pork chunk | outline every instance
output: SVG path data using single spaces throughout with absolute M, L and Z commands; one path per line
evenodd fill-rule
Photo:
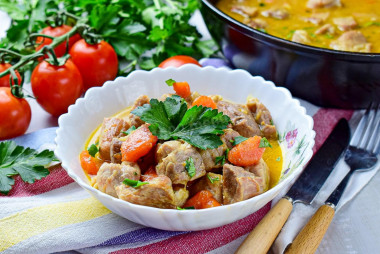
M 112 196 L 117 197 L 115 189 L 118 186 L 124 184 L 122 183 L 126 178 L 134 180 L 139 180 L 141 174 L 139 166 L 135 163 L 124 162 L 121 164 L 107 163 L 103 163 L 98 172 L 96 178 L 97 186 L 99 190 L 103 192 Z
M 236 131 L 232 129 L 229 128 L 224 130 L 224 134 L 221 137 L 222 142 L 229 148 L 227 149 L 232 149 L 233 147 L 233 142 L 236 136 L 237 137 L 241 135 Z
M 256 122 L 260 125 L 262 133 L 266 138 L 275 139 L 277 138 L 277 131 L 275 125 L 273 124 L 273 120 L 271 115 L 269 111 L 265 106 L 265 105 L 255 98 L 249 98 L 247 102 L 247 106 L 253 115 Z
M 308 0 L 306 7 L 311 9 L 322 8 L 338 7 L 342 6 L 340 0 Z
M 101 158 L 106 161 L 111 161 L 111 154 L 110 156 L 111 145 L 113 138 L 115 138 L 125 135 L 121 132 L 126 130 L 130 128 L 130 124 L 123 120 L 118 118 L 104 118 L 100 133 L 99 142 L 99 153 Z
M 111 163 L 116 163 L 120 164 L 121 162 L 122 154 L 121 156 L 121 151 L 122 141 L 118 138 L 113 138 L 111 142 L 110 149 L 110 155 Z
M 136 128 L 141 126 L 142 125 L 146 123 L 137 116 L 131 113 L 129 116 L 129 121 L 131 126 L 135 126 Z M 141 96 L 137 98 L 132 108 L 132 110 L 140 106 L 142 106 L 145 104 L 149 104 L 149 100 L 148 96 L 144 95 L 141 95 Z
M 272 9 L 265 11 L 264 10 L 261 14 L 265 17 L 269 17 L 281 20 L 285 19 L 289 17 L 289 13 L 286 9 L 282 8 L 274 8 L 276 9 Z
M 366 39 L 362 33 L 358 31 L 349 31 L 344 33 L 336 40 L 331 42 L 330 46 L 332 49 L 339 50 L 347 51 L 362 52 L 371 52 L 371 47 L 372 47 L 371 43 L 368 43 Z
M 268 25 L 268 24 L 265 20 L 258 18 L 254 18 L 256 19 L 253 19 L 247 22 L 247 25 L 255 29 L 265 29 Z
M 116 192 L 118 197 L 123 200 L 136 204 L 154 207 L 161 208 L 174 208 L 180 205 L 176 204 L 176 199 L 175 194 L 172 187 L 172 183 L 170 179 L 164 175 L 160 175 L 160 176 L 153 178 L 149 183 L 136 188 L 123 184 L 116 187 Z M 180 194 L 183 195 L 183 192 Z
M 236 131 L 242 136 L 249 138 L 249 137 L 257 135 L 261 135 L 261 132 L 257 124 L 248 109 L 245 105 L 234 104 L 226 101 L 219 101 L 217 105 L 218 110 L 222 112 L 226 115 L 229 116 L 232 122 L 232 128 Z
M 203 160 L 196 148 L 185 142 L 177 141 L 168 141 L 158 146 L 156 156 L 158 163 L 156 167 L 156 171 L 158 175 L 164 175 L 169 177 L 174 184 L 179 184 L 186 185 L 188 181 L 191 181 L 199 178 L 206 174 L 205 167 Z M 190 177 L 186 169 L 185 168 L 186 162 L 190 157 L 193 159 L 196 171 L 194 176 Z
M 257 15 L 258 11 L 258 9 L 254 7 L 241 5 L 237 5 L 239 6 L 233 6 L 231 9 L 232 12 L 237 13 L 243 16 L 248 17 L 253 17 Z
M 256 165 L 248 166 L 244 169 L 252 173 L 256 176 L 256 180 L 258 183 L 260 187 L 260 188 L 259 192 L 262 193 L 268 190 L 270 178 L 269 169 L 267 165 L 263 159 L 260 159 L 259 163 Z
M 326 34 L 334 35 L 335 33 L 335 27 L 330 24 L 326 24 L 322 26 L 315 31 L 316 36 L 317 35 Z
M 222 191 L 223 183 L 223 176 L 219 174 L 211 173 L 213 172 L 208 172 L 206 176 L 202 177 L 199 181 L 194 184 L 190 186 L 190 196 L 192 196 L 202 190 L 209 190 L 217 201 L 222 204 L 223 202 L 223 195 Z
M 305 30 L 296 30 L 293 34 L 291 40 L 294 42 L 305 44 L 310 43 L 310 38 L 308 34 Z
M 209 171 L 216 168 L 220 168 L 222 167 L 221 163 L 216 164 L 216 161 L 217 157 L 225 156 L 224 155 L 227 149 L 227 145 L 223 143 L 223 145 L 213 149 L 208 149 L 204 150 L 200 149 L 199 152 L 203 160 L 203 162 L 205 166 L 205 170 L 208 171 Z
M 357 27 L 358 24 L 352 16 L 348 17 L 336 18 L 333 19 L 333 23 L 337 26 L 339 30 L 344 31 L 348 31 L 353 29 Z
M 255 174 L 245 170 L 244 168 L 231 165 L 232 164 L 224 164 L 223 171 L 223 204 L 225 205 L 234 203 L 248 199 L 257 195 L 261 194 L 262 192 L 260 185 Z
M 330 14 L 329 12 L 326 12 L 322 13 L 314 13 L 310 15 L 312 16 L 305 18 L 306 23 L 307 22 L 309 22 L 316 25 L 320 25 L 325 22 L 328 18 Z

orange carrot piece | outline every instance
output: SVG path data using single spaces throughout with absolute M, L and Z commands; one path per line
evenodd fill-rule
M 210 97 L 206 96 L 200 96 L 193 101 L 192 106 L 197 106 L 201 105 L 205 107 L 209 107 L 216 110 L 217 106 L 214 101 Z
M 202 190 L 193 196 L 193 197 L 186 201 L 186 202 L 183 207 L 193 207 L 196 209 L 202 209 L 220 206 L 222 205 L 216 200 L 214 198 L 211 192 L 207 190 Z
M 150 167 L 142 176 L 141 174 L 141 181 L 145 182 L 149 182 L 150 181 L 154 178 L 158 176 L 157 174 L 154 166 Z
M 258 163 L 262 157 L 265 150 L 265 148 L 259 148 L 261 137 L 259 136 L 254 136 L 244 141 L 231 149 L 228 154 L 228 160 L 233 164 L 237 166 L 247 166 L 254 165 Z
M 81 152 L 80 157 L 80 163 L 83 170 L 87 173 L 92 175 L 96 175 L 100 167 L 103 162 L 99 159 L 91 156 L 87 150 L 85 150 Z
M 149 153 L 150 150 L 154 147 L 158 140 L 158 138 L 151 133 L 147 125 L 144 125 L 139 128 L 128 135 L 126 140 L 123 142 L 121 147 L 122 161 L 136 162 L 140 158 L 145 155 Z
M 190 87 L 188 83 L 184 81 L 185 82 L 175 82 L 173 85 L 173 87 L 177 95 L 181 96 L 182 98 L 186 98 L 190 96 L 191 94 Z

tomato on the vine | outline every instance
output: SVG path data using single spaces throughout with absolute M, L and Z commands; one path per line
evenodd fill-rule
M 179 67 L 186 64 L 194 64 L 199 66 L 202 67 L 199 62 L 195 59 L 189 56 L 183 55 L 178 55 L 169 58 L 160 63 L 158 67 L 162 68 L 173 67 Z
M 88 44 L 83 38 L 74 44 L 70 50 L 70 54 L 74 63 L 78 68 L 83 78 L 84 86 L 85 90 L 91 87 L 98 86 L 102 86 L 105 81 L 112 80 L 116 78 L 118 71 L 118 59 L 115 51 L 111 45 L 104 41 L 102 41 L 96 44 Z
M 9 84 L 11 74 L 8 74 L 0 78 L 0 87 L 10 87 L 10 82 Z M 0 61 L 0 73 L 9 69 L 12 65 L 8 63 L 1 63 Z M 22 82 L 21 77 L 18 71 L 16 69 L 15 73 L 18 79 L 18 84 L 19 86 Z M 12 77 L 12 85 L 14 85 L 14 81 Z
M 65 34 L 70 31 L 72 27 L 67 25 L 63 25 L 61 26 L 53 27 L 49 26 L 44 28 L 41 32 L 41 34 L 49 35 L 50 36 L 54 37 L 58 37 Z M 36 42 L 38 46 L 37 45 L 36 51 L 37 51 L 46 45 L 48 45 L 53 41 L 49 38 L 39 37 L 37 37 Z M 55 48 L 54 51 L 57 57 L 59 57 L 63 56 L 66 52 L 66 41 L 64 41 Z M 69 38 L 69 48 L 71 48 L 73 44 L 81 38 L 79 34 L 75 34 Z
M 0 140 L 8 139 L 24 134 L 28 128 L 31 120 L 31 110 L 30 106 L 26 100 L 18 98 L 12 95 L 10 87 L 0 87 Z
M 83 83 L 81 75 L 78 69 L 73 62 L 69 59 L 61 66 L 56 66 L 51 64 L 44 60 L 36 66 L 31 75 L 31 87 L 38 103 L 49 113 L 54 116 L 59 116 L 64 113 L 66 113 L 69 106 L 75 103 L 76 99 L 79 98 L 83 90 Z

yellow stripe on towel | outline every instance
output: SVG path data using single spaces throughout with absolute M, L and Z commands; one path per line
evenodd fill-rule
M 53 229 L 72 224 L 84 222 L 110 213 L 112 212 L 102 205 L 99 201 L 92 197 L 91 198 L 70 202 L 53 204 L 29 209 L 4 218 L 0 220 L 0 252 L 18 243 L 31 237 L 48 231 Z

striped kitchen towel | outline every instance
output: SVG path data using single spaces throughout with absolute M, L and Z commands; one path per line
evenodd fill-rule
M 56 165 L 50 169 L 50 175 L 32 184 L 25 184 L 18 176 L 12 191 L 6 196 L 0 194 L 0 252 L 9 253 L 41 253 L 64 252 L 97 253 L 202 253 L 233 253 L 246 236 L 270 209 L 270 203 L 254 214 L 234 223 L 214 229 L 194 232 L 173 232 L 144 227 L 129 221 L 111 212 L 73 181 L 60 166 Z M 354 112 L 350 110 L 322 109 L 314 106 L 304 101 L 300 102 L 307 110 L 308 114 L 313 116 L 315 122 L 316 140 L 315 151 L 319 148 L 340 118 L 351 119 Z M 55 128 L 48 128 L 14 139 L 18 144 L 38 149 L 54 146 Z

